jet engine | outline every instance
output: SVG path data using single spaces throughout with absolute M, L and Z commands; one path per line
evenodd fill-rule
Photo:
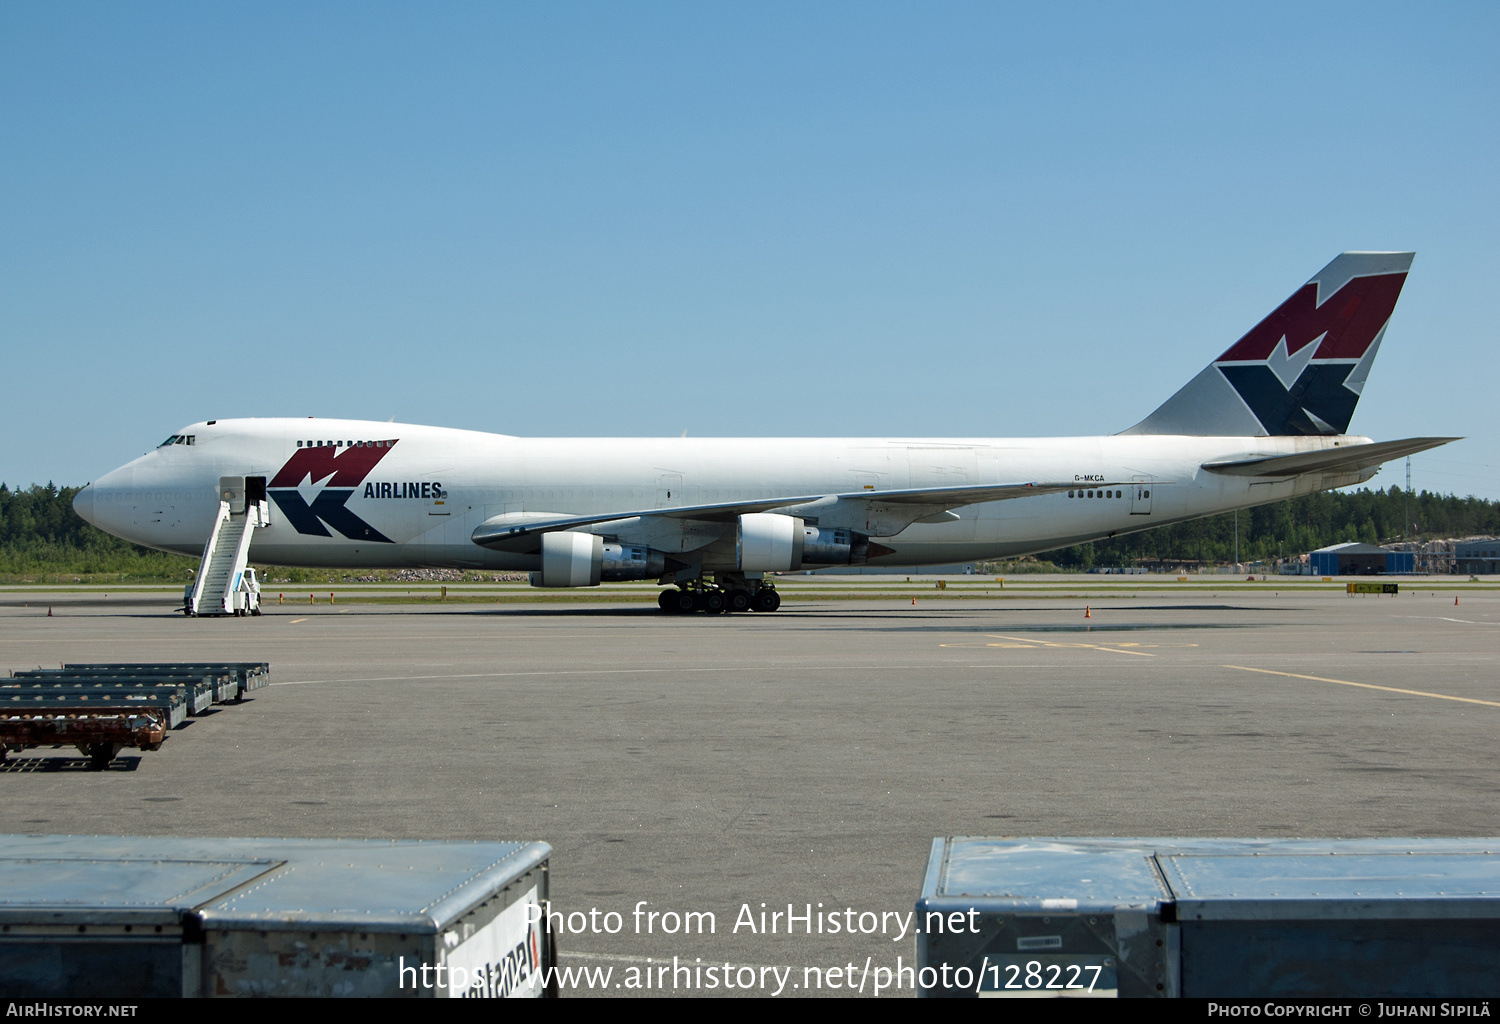
M 656 579 L 666 571 L 666 555 L 662 552 L 642 545 L 604 543 L 602 551 L 602 579 L 606 581 L 619 581 Z
M 743 571 L 772 572 L 793 570 L 801 568 L 805 530 L 803 519 L 771 513 L 750 513 L 739 516 L 736 539 L 736 567 Z
M 595 586 L 600 583 L 603 572 L 603 538 L 593 534 L 572 532 L 545 533 L 541 538 L 542 571 L 530 573 L 530 585 L 537 587 L 572 587 Z
M 641 545 L 606 543 L 597 535 L 573 532 L 545 533 L 541 538 L 542 570 L 530 574 L 530 585 L 538 587 L 580 587 L 597 585 L 602 581 L 619 581 L 653 579 L 665 573 L 667 559 L 663 552 Z
M 831 529 L 808 525 L 800 518 L 772 513 L 753 513 L 740 516 L 736 540 L 737 567 L 743 571 L 774 572 L 798 570 L 805 565 L 863 564 L 868 558 L 870 541 L 868 537 L 846 529 Z
M 870 537 L 845 529 L 831 529 L 808 526 L 805 530 L 802 559 L 803 565 L 827 565 L 860 564 L 866 562 L 869 556 Z

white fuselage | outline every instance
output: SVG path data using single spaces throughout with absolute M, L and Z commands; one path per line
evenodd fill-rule
M 1267 481 L 1203 471 L 1204 462 L 1287 454 L 1368 441 L 1357 437 L 1204 437 L 1140 435 L 1030 439 L 628 438 L 527 438 L 427 426 L 312 418 L 224 420 L 182 428 L 194 443 L 167 444 L 100 478 L 81 494 L 75 507 L 100 529 L 145 546 L 195 556 L 201 554 L 219 509 L 221 477 L 276 477 L 300 449 L 332 445 L 341 457 L 349 444 L 388 447 L 343 503 L 343 508 L 385 540 L 375 542 L 327 528 L 324 535 L 302 531 L 272 503 L 271 525 L 255 530 L 250 555 L 256 562 L 295 566 L 536 569 L 538 556 L 483 548 L 470 540 L 475 527 L 498 515 L 588 515 L 778 497 L 964 485 L 1077 482 L 1078 490 L 963 506 L 947 521 L 913 524 L 879 543 L 893 552 L 871 559 L 871 565 L 907 566 L 1015 556 L 1218 513 L 1369 479 L 1374 469 Z M 330 481 L 304 478 L 294 484 L 305 506 L 315 506 Z M 650 537 L 625 537 L 626 542 L 650 543 Z M 609 523 L 590 530 L 610 536 Z

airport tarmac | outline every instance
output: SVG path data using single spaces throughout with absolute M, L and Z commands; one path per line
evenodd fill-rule
M 564 965 L 625 970 L 663 962 L 795 967 L 781 995 L 802 994 L 803 967 L 911 964 L 913 941 L 886 916 L 884 934 L 760 934 L 760 909 L 884 914 L 912 910 L 933 836 L 1500 836 L 1500 592 L 1439 581 L 1421 592 L 1382 597 L 1224 581 L 1215 589 L 1090 598 L 1029 598 L 789 600 L 775 615 L 666 617 L 650 603 L 270 606 L 262 619 L 184 619 L 168 595 L 56 596 L 50 619 L 37 592 L 0 605 L 0 672 L 79 660 L 269 660 L 274 684 L 250 701 L 195 720 L 154 753 L 124 752 L 110 771 L 91 772 L 68 750 L 23 751 L 0 769 L 0 802 L 9 832 L 520 839 L 550 842 L 557 910 L 622 914 L 621 933 L 561 935 Z M 714 934 L 635 933 L 633 909 L 714 913 Z M 747 904 L 758 928 L 734 927 Z

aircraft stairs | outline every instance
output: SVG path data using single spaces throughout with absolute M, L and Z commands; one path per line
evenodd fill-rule
M 193 583 L 186 593 L 184 611 L 189 616 L 241 615 L 245 599 L 239 596 L 248 561 L 250 545 L 255 527 L 269 525 L 269 505 L 266 499 L 264 478 L 221 478 L 218 515 L 205 547 L 200 566 Z

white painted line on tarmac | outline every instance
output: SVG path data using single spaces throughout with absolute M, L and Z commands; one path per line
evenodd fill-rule
M 652 674 L 665 675 L 691 673 L 763 672 L 767 670 L 767 666 L 728 666 L 726 667 L 668 668 L 659 667 L 638 669 L 604 668 L 588 670 L 539 670 L 533 671 L 419 675 L 380 677 L 359 676 L 339 679 L 290 680 L 270 683 L 270 686 L 308 685 L 330 683 L 362 683 L 382 681 L 413 681 L 454 679 L 592 675 L 601 674 Z M 808 666 L 793 666 L 804 669 Z
M 1313 681 L 1318 681 L 1404 694 L 1477 704 L 1494 707 L 1500 707 L 1500 702 L 1496 702 L 1436 693 L 1391 687 L 1273 670 L 1233 665 L 1224 665 L 1220 667 L 1253 672 L 1277 675 Z

